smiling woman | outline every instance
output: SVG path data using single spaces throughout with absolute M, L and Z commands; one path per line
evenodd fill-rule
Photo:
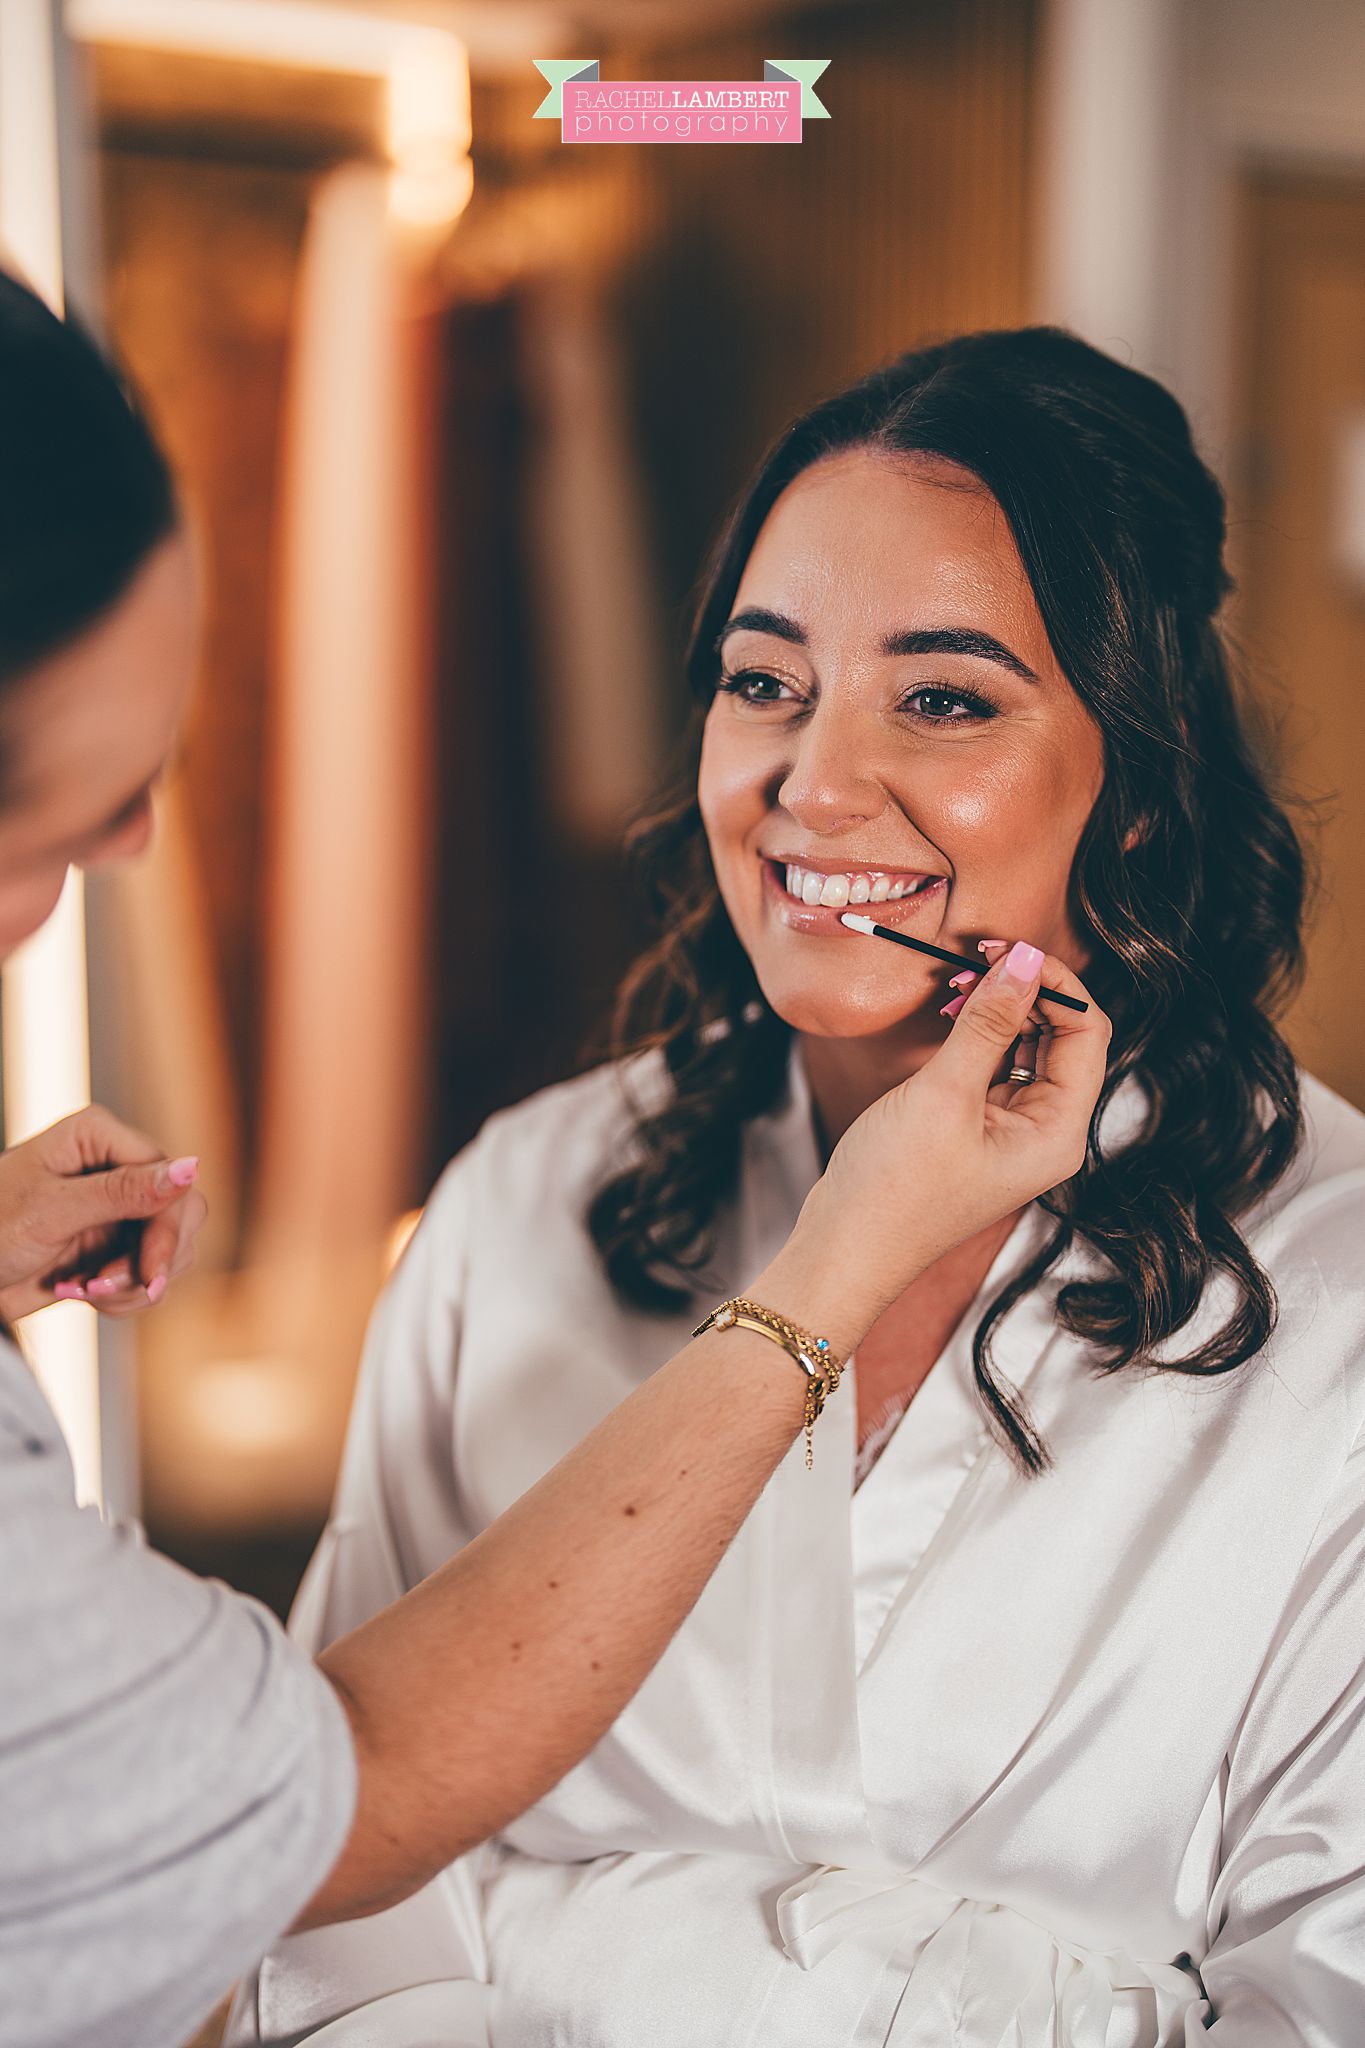
M 664 935 L 622 990 L 617 1051 L 660 1050 L 676 1085 L 671 1100 L 637 1118 L 637 1158 L 598 1194 L 590 1224 L 616 1286 L 629 1299 L 661 1310 L 713 1247 L 716 1216 L 737 1183 L 740 1131 L 780 1096 L 791 1033 L 796 1034 L 827 1146 L 894 1079 L 919 1067 L 943 1038 L 941 979 L 929 960 L 866 944 L 839 922 L 840 880 L 877 877 L 934 876 L 882 918 L 968 954 L 987 936 L 1020 933 L 1087 973 L 1117 1028 L 1104 1103 L 1132 1074 L 1151 1101 L 1145 1140 L 1123 1164 L 1099 1161 L 1048 1204 L 1059 1226 L 1027 1270 L 991 1304 L 974 1335 L 973 1368 L 1002 1436 L 1025 1470 L 1041 1469 L 1047 1449 L 990 1372 L 990 1330 L 1077 1239 L 1100 1255 L 1104 1276 L 1065 1291 L 1067 1326 L 1101 1344 L 1111 1370 L 1165 1343 L 1219 1270 L 1242 1296 L 1223 1328 L 1167 1369 L 1228 1371 L 1260 1350 L 1273 1323 L 1273 1294 L 1231 1218 L 1279 1177 L 1299 1141 L 1301 1112 L 1292 1057 L 1271 1020 L 1302 975 L 1303 854 L 1264 769 L 1212 618 L 1225 591 L 1223 494 L 1194 451 L 1183 412 L 1163 388 L 1060 329 L 970 335 L 900 359 L 801 418 L 776 441 L 719 538 L 703 580 L 687 662 L 698 714 L 682 792 L 636 832 L 636 850 L 665 920 Z M 799 905 L 784 868 L 801 870 Z
M 893 362 L 795 422 L 761 465 L 706 566 L 687 660 L 697 713 L 684 788 L 637 835 L 663 931 L 622 992 L 619 1060 L 498 1116 L 448 1170 L 372 1329 L 336 1511 L 304 1590 L 295 1627 L 316 1648 L 476 1533 L 640 1376 L 670 1329 L 687 1329 L 780 1239 L 841 1133 L 942 1048 L 945 966 L 845 927 L 845 903 L 962 955 L 1025 939 L 1083 976 L 1115 1026 L 1081 1171 L 938 1257 L 883 1313 L 850 1361 L 855 1400 L 830 1407 L 813 1471 L 789 1457 L 654 1677 L 587 1761 L 479 1861 L 460 1864 L 388 1922 L 276 1953 L 239 2007 L 237 2036 L 407 2047 L 432 1986 L 458 1980 L 470 2041 L 502 2048 L 911 2048 L 1174 2048 L 1211 2025 L 1231 2043 L 1355 2039 L 1364 2002 L 1365 1283 L 1365 1118 L 1297 1065 L 1274 1020 L 1299 970 L 1303 859 L 1238 705 L 1214 616 L 1223 591 L 1223 500 L 1168 392 L 1060 330 L 970 334 Z M 852 1256 L 822 1242 L 816 1263 L 842 1287 L 907 1230 L 905 1204 L 888 1181 Z M 913 1148 L 906 1170 L 942 1206 L 967 1162 Z M 1043 1082 L 1066 1044 L 1040 1000 L 1033 1016 Z M 1003 1058 L 1000 1099 L 1040 1101 Z
M 920 1005 L 904 967 L 861 948 L 832 912 L 877 893 L 893 926 L 912 922 L 921 936 L 1019 931 L 1071 959 L 1085 952 L 1067 913 L 1066 886 L 1076 846 L 1104 777 L 1102 735 L 1053 656 L 1016 545 L 989 492 L 956 463 L 864 447 L 828 456 L 799 473 L 775 503 L 750 554 L 718 646 L 721 664 L 702 739 L 698 802 L 721 898 L 768 1002 L 789 1025 L 822 1039 L 885 1037 L 885 1071 L 913 1069 L 943 1037 L 929 964 L 919 972 Z M 792 942 L 791 934 L 832 940 L 824 949 Z M 799 894 L 784 875 L 788 865 L 800 873 Z M 906 614 L 924 624 L 885 626 Z

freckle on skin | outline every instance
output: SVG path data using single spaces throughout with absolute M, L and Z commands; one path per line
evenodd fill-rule
M 594 1671 L 600 1671 L 601 1667 L 599 1660 L 591 1660 L 591 1669 Z
M 551 1578 L 548 1582 L 548 1586 L 550 1590 L 558 1590 L 560 1581 Z
M 624 1514 L 628 1517 L 633 1517 L 638 1513 L 637 1508 L 633 1505 L 627 1505 L 624 1509 Z

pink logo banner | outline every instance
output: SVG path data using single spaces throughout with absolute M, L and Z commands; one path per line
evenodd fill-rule
M 828 59 L 765 60 L 763 80 L 602 81 L 598 59 L 534 59 L 550 89 L 533 118 L 559 119 L 564 143 L 800 143 L 804 120 L 830 118 L 813 89 L 815 81 L 828 67 Z
M 802 140 L 801 90 L 798 84 L 757 84 L 751 81 L 569 82 L 563 88 L 562 140 L 567 143 L 798 143 Z

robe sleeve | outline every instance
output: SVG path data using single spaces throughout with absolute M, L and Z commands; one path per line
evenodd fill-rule
M 453 1415 L 471 1205 L 479 1164 L 478 1140 L 447 1167 L 369 1322 L 343 1461 L 331 1515 L 301 1585 L 290 1619 L 290 1634 L 313 1654 L 400 1596 L 474 1537 L 460 1510 L 453 1460 Z M 485 1973 L 476 1849 L 396 1908 L 360 1920 L 284 1939 L 237 1992 L 224 2048 L 317 2040 L 319 2048 L 428 2048 L 484 2048 Z
M 1213 2018 L 1189 2017 L 1188 2048 L 1211 2041 L 1219 2048 L 1336 2048 L 1365 2037 L 1365 1436 L 1360 1432 L 1324 1515 L 1225 1763 L 1223 1850 L 1210 1905 L 1211 1945 L 1200 1968 Z

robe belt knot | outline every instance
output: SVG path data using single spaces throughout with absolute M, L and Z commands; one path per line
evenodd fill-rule
M 1189 2008 L 1203 2006 L 1205 1993 L 1196 1973 L 1173 1964 L 1083 1948 L 1006 1906 L 959 1897 L 914 1874 L 863 1873 L 827 1865 L 788 1888 L 778 1902 L 778 1920 L 787 1956 L 805 1970 L 813 1968 L 843 1942 L 855 1940 L 881 1968 L 847 2048 L 1014 2048 L 1104 2048 L 1116 1992 L 1140 1988 L 1155 1993 L 1157 2022 L 1152 2043 L 1185 2037 L 1171 2032 Z M 899 1999 L 884 1980 L 888 1969 L 908 1977 Z

